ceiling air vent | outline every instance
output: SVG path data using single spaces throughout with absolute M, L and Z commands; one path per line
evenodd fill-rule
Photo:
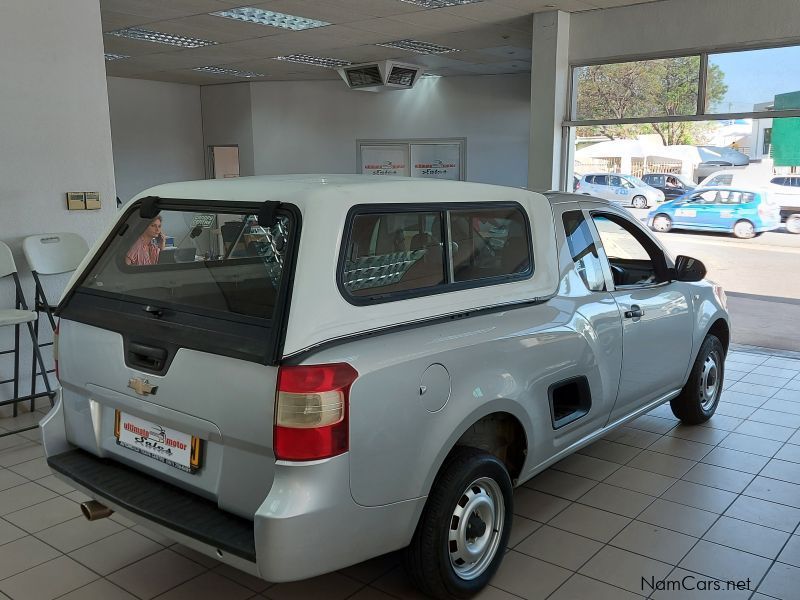
M 383 83 L 380 71 L 377 65 L 366 65 L 345 69 L 347 77 L 347 82 L 350 87 L 354 89 L 365 87 L 382 85 Z
M 416 65 L 386 61 L 345 66 L 337 70 L 350 89 L 370 91 L 379 91 L 389 89 L 411 89 L 422 75 L 424 68 Z

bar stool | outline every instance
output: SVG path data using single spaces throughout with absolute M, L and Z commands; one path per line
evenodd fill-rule
M 14 349 L 0 351 L 2 355 L 14 353 L 14 377 L 0 382 L 4 384 L 13 382 L 13 399 L 0 401 L 0 405 L 14 403 L 14 416 L 17 416 L 17 403 L 26 400 L 33 400 L 32 396 L 19 397 L 19 349 L 20 325 L 26 324 L 31 338 L 34 356 L 44 374 L 45 369 L 33 323 L 37 318 L 37 313 L 28 309 L 20 283 L 14 259 L 11 251 L 7 244 L 0 242 L 0 280 L 12 276 L 15 287 L 15 308 L 0 309 L 0 327 L 14 326 L 15 330 Z M 39 396 L 48 395 L 52 404 L 54 395 L 45 373 L 43 383 L 47 391 Z M 36 428 L 38 425 L 4 433 L 0 433 L 0 437 Z
M 34 331 L 38 340 L 39 328 L 39 316 L 44 311 L 54 332 L 56 328 L 56 322 L 53 314 L 56 307 L 49 302 L 45 294 L 41 281 L 41 276 L 55 275 L 70 272 L 75 270 L 88 253 L 88 244 L 80 235 L 73 233 L 50 233 L 28 236 L 23 241 L 23 250 L 35 281 L 35 290 L 34 307 L 37 317 L 34 323 Z M 35 394 L 36 376 L 43 374 L 36 371 L 36 354 L 32 357 L 31 400 L 31 411 L 35 410 L 35 399 L 40 396 Z M 52 346 L 52 342 L 40 343 L 38 347 Z M 54 369 L 45 371 L 52 374 Z M 47 380 L 46 373 L 43 378 Z

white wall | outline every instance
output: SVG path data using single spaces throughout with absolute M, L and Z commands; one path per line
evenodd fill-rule
M 415 89 L 374 93 L 349 90 L 342 81 L 292 82 L 259 82 L 251 84 L 254 167 L 256 174 L 305 173 L 356 173 L 356 139 L 430 138 L 467 137 L 467 180 L 517 186 L 526 186 L 530 112 L 530 78 L 526 75 L 503 76 L 457 77 L 421 80 Z M 204 106 L 206 120 L 217 118 Z
M 12 246 L 20 269 L 26 269 L 20 248 L 22 238 L 35 233 L 65 231 L 77 232 L 92 243 L 116 214 L 112 156 L 99 4 L 96 0 L 72 0 L 66 3 L 47 0 L 3 0 L 0 4 L 0 35 L 3 45 L 0 59 L 0 238 Z M 96 211 L 66 211 L 66 191 L 99 191 L 103 209 Z M 0 307 L 13 306 L 12 282 L 5 278 L 0 284 Z M 46 283 L 50 298 L 56 301 L 67 276 L 54 276 Z M 1 380 L 10 376 L 11 359 L 9 354 L 0 360 Z M 11 328 L 5 328 L 0 334 L 0 350 L 9 347 Z M 23 286 L 30 302 L 33 288 L 31 277 L 23 277 Z M 30 365 L 29 349 L 21 364 Z
M 635 55 L 681 52 L 695 50 L 709 50 L 719 47 L 765 45 L 800 40 L 800 2 L 796 0 L 667 0 L 612 9 L 581 12 L 572 15 L 570 38 L 570 62 L 576 63 Z
M 144 80 L 109 77 L 107 80 L 117 194 L 124 203 L 146 188 L 162 183 L 205 178 L 205 168 L 203 146 L 200 86 Z
M 203 113 L 203 141 L 205 148 L 212 145 L 239 145 L 240 176 L 255 175 L 254 162 L 253 131 L 251 109 L 251 91 L 249 83 L 221 85 L 203 86 L 201 90 Z

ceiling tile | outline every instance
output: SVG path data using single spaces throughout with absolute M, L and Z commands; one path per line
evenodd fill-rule
M 324 21 L 334 24 L 362 20 L 367 16 L 361 11 L 350 8 L 347 4 L 339 5 L 329 4 L 323 0 L 310 2 L 305 0 L 273 0 L 268 2 L 261 2 L 250 4 L 254 7 L 286 14 Z
M 391 17 L 391 20 L 409 23 L 413 25 L 430 29 L 445 33 L 469 30 L 481 26 L 481 23 L 472 19 L 468 19 L 440 9 L 435 9 Z
M 413 62 L 413 59 L 420 54 L 395 48 L 384 47 L 373 45 L 364 45 L 360 46 L 337 48 L 327 50 L 331 55 L 343 60 L 347 60 L 357 64 L 358 63 L 377 61 L 382 60 L 395 59 L 404 62 Z
M 105 32 L 129 27 L 139 25 L 150 22 L 149 18 L 145 17 L 110 11 L 101 11 L 102 30 Z
M 560 10 L 570 12 L 574 12 L 594 9 L 595 7 L 590 4 L 590 0 L 493 0 L 498 4 L 518 9 L 528 10 L 531 12 L 539 12 L 551 10 Z
M 468 4 L 441 8 L 437 10 L 463 17 L 481 21 L 482 22 L 493 22 L 505 19 L 511 19 L 532 14 L 530 9 L 504 5 L 494 1 L 484 0 L 485 1 Z
M 163 32 L 209 39 L 222 43 L 286 33 L 285 29 L 243 22 L 211 15 L 203 14 L 150 24 L 148 27 Z
M 216 0 L 100 0 L 101 9 L 104 10 L 145 17 L 153 21 L 157 20 L 172 19 L 191 15 L 207 13 L 226 8 L 227 5 Z
M 365 18 L 370 16 L 381 17 L 417 12 L 427 10 L 422 7 L 397 0 L 324 0 L 324 3 L 356 11 L 363 15 Z
M 421 26 L 388 18 L 378 18 L 374 19 L 348 23 L 348 27 L 379 33 L 385 37 L 384 41 L 389 41 L 407 38 L 419 38 L 427 33 L 434 33 L 434 30 Z

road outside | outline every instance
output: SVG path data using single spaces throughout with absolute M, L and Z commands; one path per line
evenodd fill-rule
M 674 257 L 681 254 L 699 258 L 708 268 L 708 278 L 722 285 L 728 295 L 728 306 L 731 316 L 733 329 L 732 342 L 800 352 L 800 235 L 789 234 L 782 228 L 748 240 L 741 240 L 725 234 L 675 231 L 656 235 Z M 641 221 L 646 221 L 648 210 L 627 209 Z

